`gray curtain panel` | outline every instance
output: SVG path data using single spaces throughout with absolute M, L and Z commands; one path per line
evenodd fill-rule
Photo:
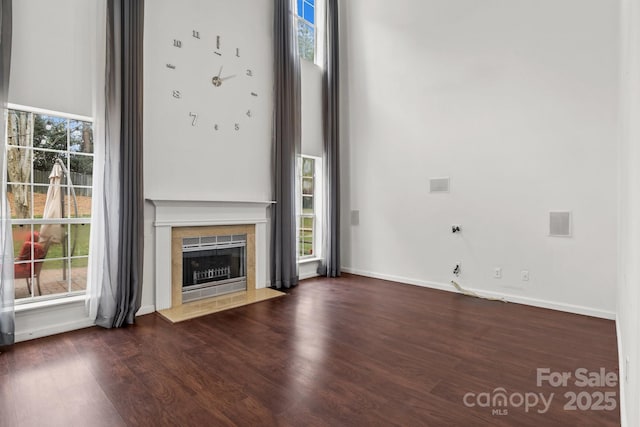
M 119 139 L 119 177 L 120 184 L 119 201 L 118 254 L 116 283 L 104 284 L 112 287 L 102 294 L 116 297 L 108 302 L 101 298 L 96 323 L 104 327 L 118 327 L 134 323 L 135 315 L 141 304 L 143 261 L 143 216 L 144 212 L 142 140 L 143 134 L 143 42 L 144 0 L 108 0 L 107 10 L 106 109 L 108 118 L 119 118 L 120 133 L 110 137 Z
M 14 282 L 13 249 L 11 219 L 11 215 L 6 194 L 6 186 L 5 151 L 3 146 L 0 152 L 0 172 L 2 187 L 0 203 L 0 262 L 0 346 L 13 345 L 15 338 L 14 297 Z M 0 126 L 0 143 L 5 144 L 5 125 L 7 117 L 7 109 L 12 39 L 12 0 L 0 0 L 0 108 L 2 112 L 2 122 Z
M 296 167 L 300 152 L 301 141 L 300 137 L 301 115 L 300 62 L 297 49 L 297 43 L 293 4 L 291 0 L 274 0 L 275 9 L 274 14 L 274 93 L 275 97 L 273 134 L 274 154 L 274 199 L 277 203 L 272 207 L 271 266 L 271 286 L 277 288 L 289 288 L 298 284 L 298 277 L 296 235 Z
M 340 275 L 340 187 L 339 164 L 340 157 L 339 148 L 340 133 L 339 106 L 339 27 L 338 0 L 326 0 L 326 33 L 325 58 L 323 80 L 323 114 L 324 148 L 325 199 L 323 216 L 324 224 L 324 255 L 323 260 L 318 270 L 318 274 L 329 277 L 336 277 Z

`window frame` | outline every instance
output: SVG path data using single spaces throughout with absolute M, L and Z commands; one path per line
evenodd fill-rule
M 29 226 L 31 234 L 39 226 L 47 224 L 60 224 L 67 227 L 71 236 L 71 226 L 86 224 L 93 227 L 93 211 L 89 217 L 69 217 L 57 219 L 34 218 L 35 187 L 49 187 L 50 184 L 34 183 L 34 153 L 38 151 L 43 152 L 66 153 L 70 159 L 73 154 L 92 158 L 92 171 L 95 164 L 95 150 L 90 153 L 74 152 L 70 150 L 71 133 L 67 127 L 66 150 L 60 150 L 34 147 L 33 134 L 31 144 L 27 149 L 32 152 L 30 178 L 30 183 L 12 182 L 7 179 L 5 185 L 8 186 L 13 184 L 29 186 L 31 201 L 31 218 L 11 218 L 12 229 L 16 226 Z M 32 294 L 27 297 L 14 299 L 16 306 L 38 303 L 52 300 L 74 298 L 86 295 L 86 285 L 84 290 L 71 291 L 70 286 L 73 261 L 80 259 L 89 259 L 90 253 L 90 245 L 86 255 L 67 255 L 66 257 L 44 258 L 41 262 L 62 261 L 67 263 L 69 277 L 67 279 L 67 292 L 35 296 L 35 277 L 32 277 Z M 91 123 L 93 127 L 95 121 L 92 117 L 11 103 L 7 103 L 7 111 L 17 111 L 29 113 L 33 115 L 44 115 L 71 121 Z M 7 150 L 11 147 L 19 147 L 9 144 L 9 136 L 6 132 L 3 150 Z M 93 198 L 93 185 L 79 185 L 75 184 L 74 188 L 90 189 Z M 31 264 L 33 274 L 34 255 L 32 246 L 31 260 L 20 264 Z M 70 253 L 71 241 L 69 238 L 66 243 L 68 253 Z M 8 117 L 3 125 L 8 126 Z M 62 188 L 69 189 L 68 184 Z
M 297 38 L 298 30 L 298 26 L 300 21 L 313 28 L 314 40 L 313 39 L 314 49 L 314 56 L 310 62 L 319 65 L 320 63 L 321 55 L 319 51 L 319 42 L 320 38 L 318 32 L 320 28 L 317 24 L 319 16 L 324 16 L 320 13 L 323 11 L 323 0 L 314 0 L 314 22 L 312 23 L 304 18 L 301 14 L 304 15 L 304 11 L 298 11 L 298 3 L 296 0 L 294 9 L 296 36 Z M 304 9 L 304 3 L 308 0 L 301 0 Z M 309 61 L 307 58 L 300 56 L 301 59 Z M 300 54 L 299 50 L 297 54 Z
M 318 259 L 321 257 L 321 249 L 322 223 L 321 219 L 322 205 L 322 158 L 315 156 L 302 154 L 300 157 L 300 166 L 298 174 L 299 196 L 297 219 L 297 240 L 299 246 L 302 239 L 301 232 L 304 228 L 302 227 L 304 218 L 312 218 L 312 253 L 308 255 L 303 255 L 300 247 L 298 246 L 297 251 L 298 260 L 302 261 Z M 303 187 L 302 183 L 305 178 L 312 178 L 313 188 L 313 213 L 303 213 L 303 200 L 305 196 L 310 196 L 303 193 Z M 303 175 L 303 165 L 305 157 L 314 160 L 314 165 L 313 176 Z

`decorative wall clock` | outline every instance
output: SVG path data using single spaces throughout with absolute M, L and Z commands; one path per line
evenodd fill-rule
M 219 34 L 204 35 L 200 30 L 193 30 L 187 38 L 176 37 L 172 42 L 173 52 L 172 57 L 166 64 L 166 71 L 173 74 L 170 80 L 173 87 L 168 90 L 168 96 L 173 98 L 173 102 L 180 102 L 183 116 L 193 127 L 207 126 L 214 132 L 225 130 L 239 131 L 245 126 L 250 125 L 251 119 L 259 112 L 255 110 L 259 104 L 255 102 L 258 95 L 254 81 L 256 72 L 244 58 L 240 46 L 229 43 Z

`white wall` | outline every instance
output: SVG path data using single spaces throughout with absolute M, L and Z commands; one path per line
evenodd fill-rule
M 191 0 L 185 1 L 155 0 L 145 4 L 145 96 L 144 107 L 145 197 L 159 199 L 226 200 L 265 201 L 271 199 L 272 129 L 273 95 L 272 2 L 268 0 Z M 145 206 L 145 260 L 143 294 L 143 306 L 151 307 L 154 300 L 154 248 L 153 205 Z M 220 65 L 224 67 L 222 76 L 235 75 L 218 88 L 212 87 L 211 78 L 218 74 Z M 217 34 L 221 36 L 223 57 L 215 56 Z M 197 126 L 193 126 L 188 112 L 198 112 Z M 183 43 L 181 50 L 173 47 L 173 39 L 180 39 Z M 172 90 L 180 90 L 182 99 L 172 98 Z M 200 41 L 192 37 L 192 30 L 200 31 Z M 255 77 L 246 77 L 246 69 L 251 69 Z M 167 69 L 166 63 L 175 64 L 176 70 Z M 240 48 L 240 59 L 235 57 L 235 47 Z M 234 123 L 240 123 L 241 131 L 233 130 Z M 245 114 L 249 108 L 253 112 L 250 119 Z M 219 131 L 213 130 L 216 123 L 221 127 Z M 258 92 L 258 97 L 251 96 L 250 92 Z
M 182 1 L 162 0 L 147 3 L 145 11 L 145 194 L 156 197 L 216 200 L 269 200 L 271 193 L 270 165 L 271 161 L 272 89 L 272 6 L 269 0 L 252 1 L 248 0 L 225 1 L 197 0 Z M 223 66 L 222 76 L 234 76 L 217 89 L 210 82 Z M 221 38 L 222 58 L 213 54 L 218 34 Z M 183 44 L 181 50 L 173 47 L 173 39 L 180 39 Z M 193 127 L 190 112 L 198 113 L 197 125 Z M 183 99 L 172 98 L 172 90 L 180 90 Z M 201 40 L 192 38 L 192 30 L 200 31 Z M 241 58 L 235 58 L 235 47 L 240 48 Z M 175 64 L 176 70 L 167 69 L 166 63 Z M 246 77 L 246 69 L 251 69 L 254 77 Z M 233 129 L 234 123 L 240 124 L 240 132 Z M 251 119 L 245 115 L 248 109 L 253 113 Z M 251 97 L 251 91 L 258 93 L 258 97 Z M 221 127 L 219 131 L 214 130 L 215 123 Z
M 621 107 L 622 125 L 620 159 L 620 174 L 621 192 L 619 239 L 620 249 L 618 291 L 618 323 L 619 353 L 622 379 L 621 388 L 623 405 L 621 414 L 624 425 L 633 426 L 640 425 L 640 356 L 638 334 L 640 327 L 640 319 L 638 311 L 640 307 L 640 215 L 640 126 L 638 119 L 640 115 L 640 0 L 623 0 L 621 13 L 622 25 L 622 62 Z
M 13 2 L 13 23 L 11 76 L 9 94 L 9 102 L 22 105 L 88 116 L 92 116 L 92 55 L 95 44 L 96 3 L 83 0 L 21 0 Z
M 513 300 L 607 317 L 614 317 L 616 284 L 617 144 L 618 32 L 618 3 L 600 0 L 485 1 L 465 0 L 351 0 L 343 3 L 342 44 L 344 129 L 342 167 L 343 200 L 342 263 L 346 270 L 448 289 L 454 263 L 462 261 L 462 285 L 509 296 Z M 573 238 L 548 238 L 548 214 L 550 210 L 573 210 Z M 452 192 L 447 195 L 429 195 L 428 177 L 451 176 Z M 350 210 L 359 210 L 359 226 L 349 225 Z M 458 237 L 451 234 L 451 224 L 461 224 L 463 232 Z M 493 267 L 502 267 L 503 279 L 493 279 Z M 520 281 L 520 270 L 530 270 L 529 282 Z

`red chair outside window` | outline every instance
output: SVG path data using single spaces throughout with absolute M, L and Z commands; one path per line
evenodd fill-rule
M 31 294 L 32 277 L 33 279 L 35 276 L 38 293 L 40 295 L 42 294 L 40 284 L 40 274 L 43 264 L 44 258 L 46 257 L 48 246 L 47 242 L 38 242 L 39 238 L 39 232 L 33 232 L 25 241 L 22 247 L 16 262 L 21 261 L 33 261 L 14 265 L 14 277 L 18 279 L 22 278 L 26 279 L 29 294 Z M 33 263 L 33 276 L 31 269 Z

